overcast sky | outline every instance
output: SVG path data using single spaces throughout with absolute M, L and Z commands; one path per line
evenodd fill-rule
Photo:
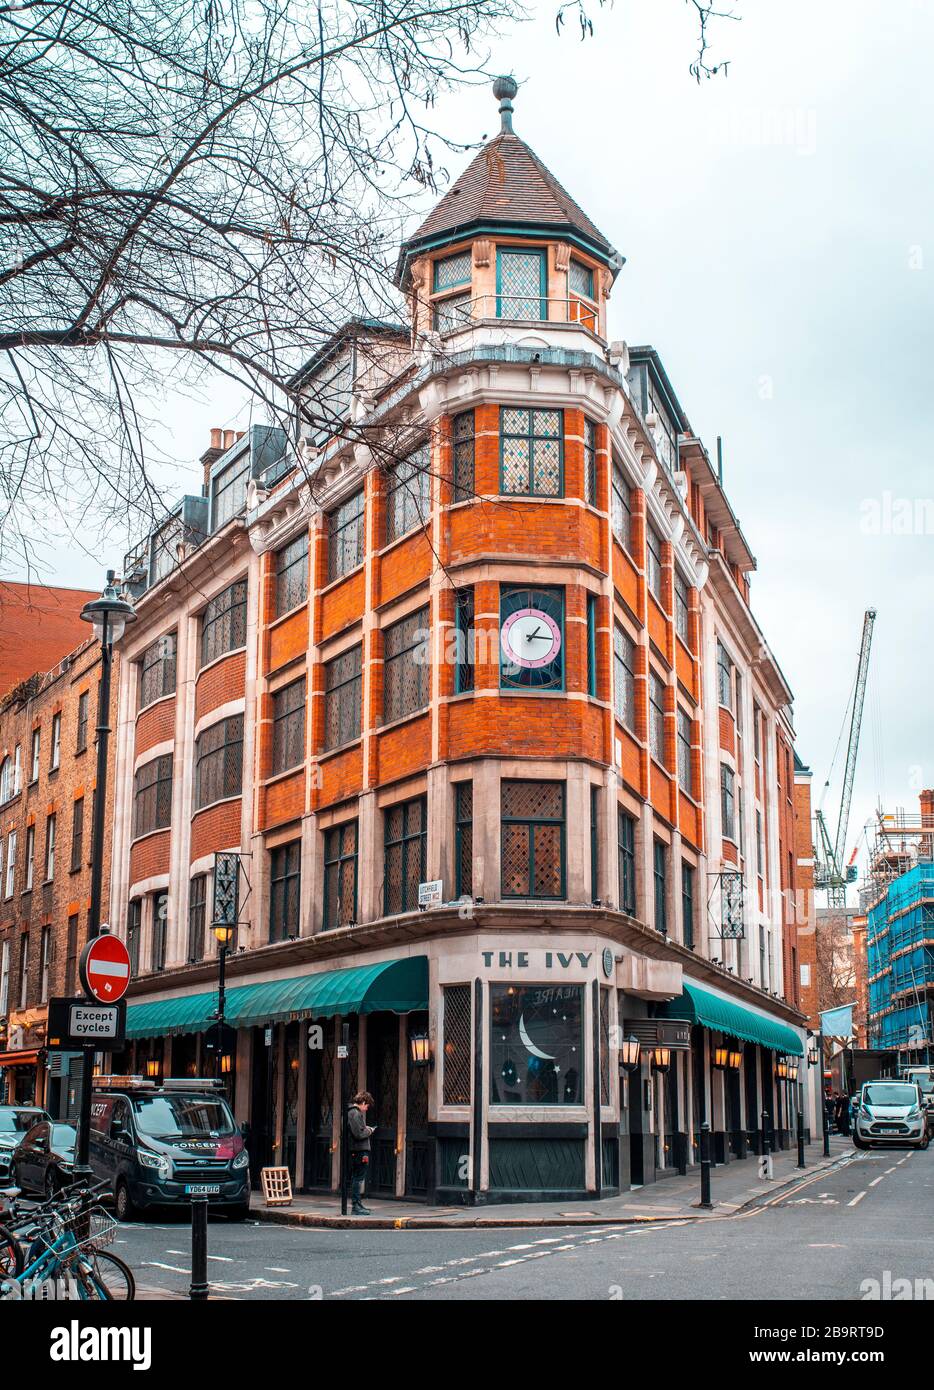
M 930 632 L 934 491 L 928 435 L 934 353 L 932 136 L 934 5 L 927 1 L 757 0 L 737 6 L 743 22 L 718 24 L 715 56 L 730 58 L 728 76 L 696 85 L 687 72 L 694 54 L 691 9 L 679 0 L 617 0 L 613 9 L 591 8 L 597 34 L 588 42 L 554 32 L 555 0 L 538 0 L 537 18 L 496 45 L 496 66 L 521 81 L 514 125 L 627 259 L 611 300 L 611 336 L 656 346 L 693 426 L 713 453 L 717 434 L 723 435 L 725 487 L 758 563 L 752 606 L 794 691 L 799 754 L 814 770 L 815 802 L 827 776 L 854 678 L 864 609 L 878 608 L 848 853 L 877 802 L 917 812 L 917 789 L 934 784 L 931 715 L 934 644 Z M 199 405 L 179 400 L 170 411 L 180 463 L 198 458 L 211 425 L 245 426 L 249 414 L 226 387 Z M 477 91 L 438 107 L 438 124 L 464 141 L 494 134 L 499 123 L 491 94 Z M 62 550 L 52 564 L 54 582 L 91 587 L 116 557 Z M 835 826 L 846 738 L 825 805 Z M 197 489 L 195 467 L 180 491 Z

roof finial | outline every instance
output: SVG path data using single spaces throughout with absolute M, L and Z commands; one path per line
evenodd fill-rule
M 493 94 L 500 101 L 501 133 L 513 133 L 512 119 L 513 111 L 512 99 L 518 93 L 518 84 L 512 76 L 500 76 L 493 83 Z

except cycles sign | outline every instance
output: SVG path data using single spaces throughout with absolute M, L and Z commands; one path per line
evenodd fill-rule
M 49 1002 L 47 1044 L 48 1049 L 69 1051 L 79 1048 L 93 1048 L 97 1050 L 111 1050 L 121 1047 L 125 1040 L 126 1007 L 124 1003 L 100 1005 L 81 998 L 53 997 Z

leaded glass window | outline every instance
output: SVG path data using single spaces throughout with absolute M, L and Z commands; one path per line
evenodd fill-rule
M 443 1103 L 449 1105 L 469 1105 L 471 1100 L 471 988 L 469 984 L 445 985 L 442 990 L 443 1004 L 443 1071 L 442 1075 Z
M 195 744 L 195 808 L 199 809 L 222 799 L 240 795 L 242 788 L 243 736 L 243 715 L 237 715 L 218 721 L 200 734 Z
M 689 586 L 680 574 L 676 570 L 674 580 L 674 592 L 675 626 L 676 632 L 685 645 L 689 645 L 689 619 L 690 607 Z
M 472 499 L 475 492 L 475 419 L 474 410 L 462 412 L 455 416 L 452 423 L 453 437 L 453 501 L 456 503 Z
M 323 928 L 327 930 L 352 925 L 356 922 L 357 900 L 357 862 L 358 836 L 357 821 L 353 820 L 327 830 L 324 837 L 324 859 L 325 871 Z
M 168 914 L 168 894 L 165 891 L 152 895 L 152 926 L 150 944 L 150 967 L 153 972 L 160 972 L 164 970 L 166 961 Z
M 425 441 L 407 457 L 394 465 L 388 470 L 386 488 L 386 544 L 393 542 L 418 526 L 424 525 L 429 520 L 431 501 L 430 452 L 429 442 Z
M 362 646 L 357 645 L 326 664 L 324 669 L 325 693 L 324 750 L 328 751 L 341 746 L 359 737 L 361 732 L 362 698 Z
M 385 854 L 384 909 L 386 916 L 415 910 L 418 905 L 418 887 L 425 879 L 427 832 L 427 808 L 425 798 L 419 798 L 388 808 L 384 814 L 384 848 Z
M 130 901 L 128 908 L 126 943 L 130 961 L 131 976 L 139 973 L 139 968 L 142 910 L 142 898 L 137 898 Z
M 720 775 L 721 791 L 722 833 L 725 838 L 735 840 L 736 833 L 735 816 L 735 775 L 732 769 L 721 763 Z
M 595 422 L 585 417 L 584 424 L 584 500 L 591 506 L 596 506 L 597 460 L 596 426 Z
M 635 732 L 636 726 L 635 681 L 635 644 L 629 634 L 617 623 L 614 628 L 614 708 L 617 719 L 631 732 Z
M 469 290 L 464 293 L 450 295 L 432 305 L 432 327 L 435 332 L 444 333 L 462 327 L 471 321 L 472 294 Z
M 559 410 L 529 409 L 503 407 L 500 412 L 501 450 L 501 490 L 504 495 L 563 496 L 563 412 Z
M 665 751 L 664 683 L 654 672 L 650 672 L 649 691 L 649 739 L 651 756 L 663 765 L 667 767 Z
M 439 292 L 470 283 L 472 273 L 471 248 L 434 261 L 433 290 Z
M 455 784 L 455 885 L 457 897 L 473 895 L 473 810 L 472 781 Z
M 301 678 L 274 692 L 271 697 L 273 726 L 271 772 L 275 774 L 300 765 L 304 761 L 305 746 L 306 680 Z
M 654 913 L 654 923 L 656 930 L 663 935 L 667 934 L 666 880 L 667 876 L 667 848 L 664 842 L 654 839 L 653 844 Z
M 718 640 L 717 645 L 718 691 L 718 704 L 732 710 L 732 663 L 722 644 Z
M 299 934 L 300 889 L 300 858 L 301 846 L 298 840 L 270 851 L 270 901 L 269 938 L 272 943 Z
M 328 578 L 331 582 L 364 563 L 365 503 L 364 491 L 359 491 L 328 515 Z
M 579 261 L 572 258 L 570 262 L 568 274 L 568 284 L 570 292 L 590 299 L 594 299 L 594 281 L 593 270 Z
M 621 911 L 635 917 L 636 909 L 636 867 L 635 844 L 635 819 L 621 808 L 618 808 L 619 903 Z
M 619 464 L 614 460 L 612 470 L 611 495 L 611 522 L 613 534 L 622 546 L 631 553 L 632 547 L 632 527 L 630 497 L 630 491 Z
M 307 530 L 277 552 L 276 559 L 276 617 L 281 616 L 306 601 L 308 590 L 308 565 L 309 539 Z
M 231 463 L 212 478 L 210 487 L 212 503 L 211 514 L 211 530 L 216 531 L 244 508 L 250 471 L 250 451 L 245 446 L 243 452 Z
M 646 525 L 646 580 L 649 590 L 658 601 L 662 602 L 662 549 L 660 537 L 651 525 Z
M 188 924 L 188 962 L 200 961 L 204 957 L 206 897 L 206 876 L 201 874 L 192 878 L 190 884 Z
M 460 694 L 474 690 L 475 646 L 475 591 L 472 585 L 454 591 L 455 609 L 455 693 Z
M 384 635 L 384 707 L 383 711 L 384 723 L 389 723 L 428 706 L 430 689 L 429 608 L 426 606 L 386 629 Z
M 172 784 L 173 776 L 173 754 L 167 754 L 151 760 L 138 769 L 134 778 L 134 838 L 169 826 L 171 821 Z
M 692 722 L 689 714 L 680 707 L 677 712 L 677 734 L 678 776 L 681 788 L 689 797 L 694 795 L 691 751 L 692 731 Z
M 206 665 L 222 655 L 246 646 L 246 615 L 247 581 L 243 579 L 238 581 L 212 599 L 206 607 L 202 616 L 201 647 L 201 666 Z
M 565 790 L 563 782 L 503 781 L 502 789 L 502 897 L 543 898 L 562 898 L 565 893 Z
M 511 320 L 542 320 L 547 318 L 545 258 L 543 252 L 499 248 L 497 255 L 497 317 Z

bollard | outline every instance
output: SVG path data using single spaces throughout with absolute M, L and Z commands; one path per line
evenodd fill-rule
M 803 1115 L 800 1109 L 797 1112 L 797 1137 L 798 1157 L 797 1168 L 802 1169 L 806 1168 L 805 1157 L 805 1136 Z
M 191 1280 L 189 1292 L 190 1300 L 207 1300 L 209 1291 L 207 1277 L 207 1220 L 208 1204 L 206 1199 L 192 1199 L 192 1233 Z
M 770 1120 L 769 1113 L 763 1110 L 761 1114 L 761 1157 L 767 1161 L 763 1165 L 766 1176 L 769 1176 L 771 1169 L 770 1155 L 771 1153 L 770 1136 L 769 1132 L 770 1128 Z
M 701 1125 L 700 1137 L 701 1197 L 699 1205 L 701 1209 L 712 1209 L 711 1194 L 711 1171 L 710 1126 L 705 1120 Z

